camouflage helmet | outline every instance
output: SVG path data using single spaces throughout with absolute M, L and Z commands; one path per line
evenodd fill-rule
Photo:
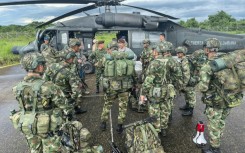
M 43 55 L 37 52 L 33 52 L 31 53 L 26 54 L 22 57 L 21 62 L 21 64 L 23 68 L 27 71 L 33 70 L 36 69 L 39 64 L 40 64 L 44 65 L 45 63 L 45 58 L 42 56 Z
M 72 47 L 77 46 L 81 46 L 81 41 L 79 39 L 73 38 L 69 40 L 69 46 Z
M 69 60 L 68 59 L 76 57 L 76 56 L 75 52 L 71 51 L 67 53 L 64 57 L 65 60 Z
M 149 39 L 145 39 L 141 42 L 144 44 L 151 44 L 151 41 Z
M 181 53 L 185 54 L 189 51 L 188 50 L 185 46 L 180 46 L 175 49 L 176 53 Z
M 204 48 L 215 49 L 216 49 L 217 52 L 220 47 L 220 41 L 218 39 L 214 38 L 209 38 L 205 40 L 203 46 Z
M 170 42 L 163 42 L 165 43 L 160 43 L 156 48 L 157 52 L 161 53 L 170 52 L 174 50 L 173 44 Z

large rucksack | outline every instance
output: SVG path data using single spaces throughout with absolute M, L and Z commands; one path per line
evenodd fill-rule
M 57 131 L 60 125 L 63 123 L 62 114 L 61 110 L 57 108 L 55 109 L 50 109 L 44 110 L 43 105 L 45 105 L 49 104 L 49 99 L 44 97 L 40 97 L 39 94 L 40 96 L 41 87 L 44 82 L 43 80 L 39 80 L 34 82 L 29 83 L 24 81 L 20 83 L 16 86 L 16 97 L 19 103 L 20 107 L 20 111 L 16 112 L 17 111 L 12 111 L 10 118 L 15 128 L 20 130 L 23 133 L 27 135 L 32 134 L 46 134 L 52 131 Z M 50 94 L 45 96 L 50 97 Z
M 162 147 L 160 138 L 158 137 L 158 133 L 154 127 L 151 123 L 146 123 L 144 124 L 137 125 L 135 126 L 131 126 L 127 128 L 126 129 L 126 136 L 125 145 L 128 153 L 165 153 L 163 147 Z
M 230 104 L 230 100 L 226 98 L 228 94 L 232 94 L 234 95 L 242 92 L 245 88 L 245 50 L 239 50 L 232 52 L 225 55 L 210 62 L 210 65 L 214 74 L 214 78 L 212 78 L 216 81 L 213 81 L 214 85 L 219 90 L 216 92 L 220 92 L 218 94 L 227 102 L 229 107 L 234 107 L 240 105 L 240 103 L 232 104 Z
M 132 76 L 134 73 L 134 66 L 135 64 L 133 60 L 131 60 L 128 54 L 123 52 L 116 52 L 118 51 L 114 52 L 113 51 L 112 55 L 106 54 L 105 56 L 106 60 L 105 64 L 104 75 L 106 77 L 115 77 Z
M 89 129 L 84 128 L 81 122 L 77 121 L 68 121 L 62 125 L 60 129 L 61 133 L 62 133 L 61 140 L 62 145 L 69 151 L 71 152 L 78 153 L 102 153 L 103 151 L 103 147 L 99 145 L 100 146 L 90 146 L 89 143 L 88 143 L 91 138 L 91 133 L 87 130 Z

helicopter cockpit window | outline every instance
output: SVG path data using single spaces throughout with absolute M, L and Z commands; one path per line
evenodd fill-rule
M 146 38 L 146 34 L 142 31 L 136 31 L 138 32 L 134 31 L 136 32 L 132 32 L 132 47 L 135 48 L 142 48 L 142 41 Z
M 67 33 L 63 33 L 62 32 L 61 37 L 62 44 L 67 44 L 68 40 Z

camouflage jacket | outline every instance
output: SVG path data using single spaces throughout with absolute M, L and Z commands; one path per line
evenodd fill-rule
M 152 52 L 152 47 L 150 46 L 148 47 L 143 49 L 142 53 L 141 54 L 141 61 L 144 69 L 147 68 L 151 60 L 152 61 L 154 58 Z
M 202 99 L 204 103 L 212 107 L 224 108 L 228 107 L 228 105 L 234 102 L 242 101 L 242 94 L 240 93 L 234 93 L 231 91 L 227 93 L 217 84 L 218 81 L 216 80 L 215 73 L 213 72 L 209 63 L 213 60 L 215 59 L 213 58 L 211 59 L 209 59 L 202 67 L 200 71 L 199 81 L 198 86 L 199 90 L 203 93 L 203 97 Z
M 144 95 L 147 95 L 152 87 L 157 86 L 161 87 L 163 88 L 167 86 L 164 86 L 168 84 L 172 84 L 176 87 L 174 88 L 182 88 L 183 86 L 182 77 L 182 73 L 180 68 L 177 62 L 171 57 L 173 56 L 164 57 L 160 55 L 156 59 L 152 61 L 147 69 L 146 73 L 146 77 L 144 82 L 142 85 L 142 91 Z
M 59 63 L 55 63 L 51 64 L 49 67 L 48 66 L 43 77 L 44 80 L 51 81 L 60 87 L 60 88 L 65 94 L 68 98 L 70 94 L 71 96 L 71 98 L 76 99 L 80 97 L 82 97 L 81 92 L 80 78 L 78 78 L 78 76 L 72 69 L 73 63 L 72 65 L 68 64 L 67 64 L 63 61 Z M 56 74 L 56 78 L 55 76 Z
M 189 79 L 190 81 L 191 75 L 190 64 L 186 56 L 181 59 L 181 64 L 180 62 L 183 78 L 183 80 L 184 86 L 188 85 Z
M 61 58 L 57 57 L 58 53 L 53 47 L 49 46 L 46 48 L 41 52 L 42 54 L 45 59 L 47 65 L 49 65 L 53 63 L 59 62 L 61 60 L 59 59 Z
M 42 100 L 39 102 L 42 102 L 41 106 L 42 105 L 44 109 L 50 109 L 58 108 L 63 109 L 68 108 L 67 100 L 65 96 L 58 86 L 49 81 L 47 81 L 43 83 L 40 90 L 40 94 L 39 94 Z M 33 76 L 26 76 L 22 82 L 33 83 L 42 80 L 41 77 Z M 24 100 L 25 109 L 28 110 L 31 105 L 33 105 L 34 104 L 30 103 L 29 104 L 25 101 Z M 16 98 L 18 98 L 17 95 L 17 86 L 16 86 L 14 87 L 13 88 L 13 92 Z M 22 108 L 20 107 L 20 109 L 24 109 Z M 41 109 L 39 107 L 39 109 L 37 111 Z M 24 94 L 23 96 L 25 96 Z
M 102 67 L 102 61 L 105 54 L 107 54 L 107 51 L 104 49 L 101 50 L 97 49 L 96 51 L 92 52 L 92 53 L 89 57 L 90 60 L 93 60 L 96 67 Z
M 40 47 L 40 50 L 41 52 L 49 47 L 51 45 L 43 43 Z

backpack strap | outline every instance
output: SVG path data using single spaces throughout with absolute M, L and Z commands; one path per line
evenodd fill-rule
M 39 92 L 40 94 L 41 86 L 46 82 L 43 80 L 40 80 L 33 82 L 32 89 L 34 93 L 34 100 L 32 113 L 35 113 L 37 107 L 38 97 Z
M 54 74 L 52 79 L 54 83 L 57 82 L 55 81 L 58 74 L 60 72 L 64 69 L 68 67 L 70 65 L 66 65 L 61 68 Z
M 25 111 L 25 109 L 22 97 L 22 95 L 24 88 L 24 82 L 21 81 L 17 86 L 16 88 L 17 92 L 17 100 L 19 101 L 20 105 L 22 108 L 23 114 Z

